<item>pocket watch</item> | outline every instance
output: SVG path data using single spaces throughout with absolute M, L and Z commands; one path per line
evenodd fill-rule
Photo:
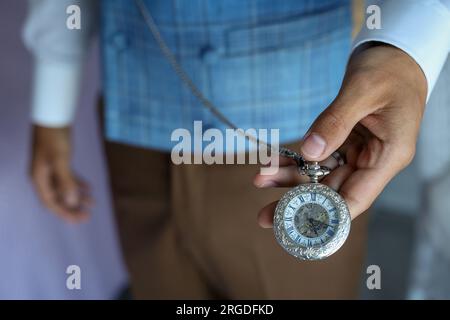
M 333 254 L 343 245 L 349 234 L 351 223 L 350 213 L 345 200 L 335 191 L 331 188 L 318 182 L 320 177 L 324 176 L 330 172 L 328 168 L 320 165 L 316 162 L 306 162 L 304 166 L 299 168 L 300 173 L 310 177 L 311 183 L 301 184 L 287 192 L 280 200 L 275 210 L 274 221 L 274 231 L 276 240 L 288 253 L 302 260 L 318 260 L 323 259 Z

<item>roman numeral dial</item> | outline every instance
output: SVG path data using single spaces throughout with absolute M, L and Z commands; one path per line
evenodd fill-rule
M 312 247 L 322 245 L 328 242 L 336 233 L 336 228 L 339 224 L 339 220 L 337 214 L 337 210 L 332 200 L 325 195 L 317 192 L 300 193 L 290 201 L 286 207 L 283 218 L 284 222 L 284 226 L 287 234 L 296 244 L 308 247 Z

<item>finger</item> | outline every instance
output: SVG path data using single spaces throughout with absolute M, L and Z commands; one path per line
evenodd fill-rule
M 54 177 L 58 195 L 60 200 L 67 208 L 72 209 L 76 209 L 81 207 L 81 203 L 82 199 L 80 186 L 76 178 L 72 174 L 71 170 L 66 161 L 62 161 L 54 164 Z
M 280 187 L 290 187 L 295 186 L 301 183 L 306 183 L 309 181 L 308 177 L 299 173 L 297 165 L 292 165 L 288 166 L 285 166 L 278 169 L 276 174 L 270 175 L 257 174 L 254 179 L 254 185 L 259 188 Z
M 414 143 L 406 143 L 404 138 L 395 136 L 391 139 L 398 142 L 392 143 L 382 143 L 377 139 L 373 139 L 367 142 L 367 145 L 362 148 L 355 165 L 359 168 L 350 175 L 340 188 L 339 192 L 345 199 L 349 207 L 352 219 L 368 209 L 392 178 L 410 162 L 414 154 Z
M 69 222 L 75 222 L 79 221 L 83 219 L 85 215 L 82 213 L 75 215 L 72 211 L 68 209 L 63 205 L 58 202 L 57 198 L 58 198 L 55 186 L 52 181 L 51 174 L 49 168 L 42 166 L 38 166 L 32 169 L 32 174 L 33 182 L 37 191 L 38 196 L 43 205 L 60 217 L 65 220 Z
M 58 181 L 57 186 L 57 196 L 56 200 L 59 205 L 64 208 L 64 213 L 70 215 L 70 221 L 74 222 L 78 222 L 85 221 L 89 216 L 89 210 L 88 210 L 91 205 L 91 201 L 88 195 L 83 195 L 78 186 L 74 180 L 70 181 L 70 182 L 59 176 L 55 179 Z
M 53 166 L 54 169 L 53 176 L 56 188 L 57 199 L 58 203 L 66 209 L 71 215 L 73 222 L 80 222 L 86 220 L 89 216 L 88 208 L 90 205 L 90 198 L 88 189 L 88 185 L 78 178 L 73 175 L 68 160 L 62 158 L 61 161 L 57 161 Z
M 77 224 L 86 221 L 89 217 L 89 212 L 86 210 L 79 208 L 81 209 L 69 209 L 63 205 L 61 204 L 56 200 L 55 200 L 48 206 L 47 206 L 49 210 L 53 212 L 59 217 L 65 221 L 71 223 Z
M 273 219 L 275 210 L 278 203 L 278 201 L 275 201 L 262 208 L 258 214 L 258 221 L 259 225 L 263 228 L 272 228 L 273 226 Z
M 339 190 L 339 192 L 346 202 L 349 208 L 352 219 L 353 219 L 363 212 L 367 210 L 386 186 L 388 182 L 393 176 L 386 175 L 382 170 L 375 168 L 368 168 L 364 169 L 359 169 L 352 173 L 344 182 Z
M 81 202 L 83 206 L 92 207 L 95 203 L 94 199 L 91 194 L 91 189 L 89 184 L 82 179 L 78 177 L 75 177 L 81 196 Z
M 90 194 L 91 190 L 91 188 L 89 184 L 85 181 L 79 177 L 76 177 L 75 179 L 79 189 L 83 192 L 87 194 Z
M 364 117 L 369 113 L 359 106 L 355 107 L 353 102 L 348 102 L 344 99 L 338 97 L 316 120 L 306 134 L 301 143 L 301 153 L 307 160 L 314 161 L 322 161 L 328 157 L 344 143 L 354 126 Z
M 53 191 L 53 210 L 62 215 L 67 221 L 74 222 L 80 222 L 86 220 L 89 215 L 89 213 L 83 203 L 87 200 L 83 199 L 78 182 L 72 175 L 70 167 L 66 164 L 69 162 L 61 158 L 61 161 L 57 161 L 50 166 L 51 171 L 49 174 L 50 187 Z
M 271 160 L 266 164 L 262 166 L 263 168 L 268 167 L 276 166 L 280 167 L 284 166 L 295 165 L 296 163 L 294 159 L 278 155 L 274 160 Z M 275 160 L 277 161 L 274 161 Z
M 329 175 L 324 178 L 321 182 L 336 191 L 340 191 L 339 190 L 348 177 L 354 172 L 354 168 L 349 165 L 350 164 L 346 164 L 344 165 L 339 167 L 333 170 Z

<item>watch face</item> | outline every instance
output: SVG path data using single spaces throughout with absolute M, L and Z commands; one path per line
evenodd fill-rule
M 328 242 L 336 232 L 337 227 L 339 223 L 339 219 L 337 215 L 337 210 L 333 202 L 324 195 L 316 193 L 300 193 L 290 201 L 284 211 L 284 227 L 291 239 L 298 244 L 305 246 L 313 246 L 322 245 Z
M 313 260 L 322 259 L 330 255 L 336 251 L 341 247 L 348 235 L 350 227 L 350 215 L 346 203 L 340 195 L 330 188 L 324 185 L 318 183 L 302 184 L 286 193 L 280 201 L 275 211 L 274 224 L 275 236 L 282 247 L 291 254 L 301 259 Z

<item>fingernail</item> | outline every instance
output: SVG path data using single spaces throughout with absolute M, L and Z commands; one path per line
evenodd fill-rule
M 266 224 L 262 224 L 261 222 L 260 227 L 264 229 L 268 229 L 273 228 L 273 225 Z
M 65 204 L 69 207 L 77 207 L 79 204 L 79 197 L 78 192 L 74 191 L 68 191 L 64 196 L 64 200 Z
M 259 185 L 260 188 L 264 188 L 275 187 L 277 186 L 276 182 L 269 180 L 267 181 L 265 181 Z
M 301 147 L 301 151 L 304 156 L 311 158 L 317 158 L 321 156 L 324 152 L 326 147 L 326 142 L 322 137 L 317 134 L 313 133 L 310 133 L 303 142 Z

